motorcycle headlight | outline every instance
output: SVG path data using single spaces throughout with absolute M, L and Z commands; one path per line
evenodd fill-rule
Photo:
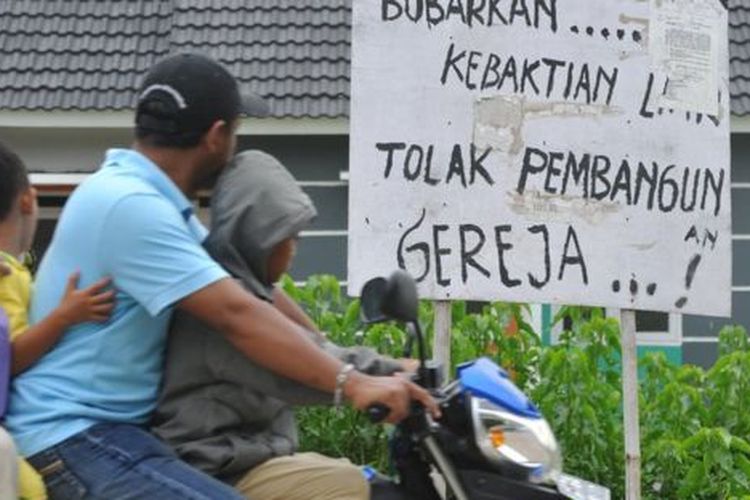
M 471 397 L 471 412 L 476 443 L 481 452 L 490 462 L 527 480 L 537 483 L 555 483 L 561 472 L 562 461 L 558 445 L 553 433 L 544 418 L 531 418 L 515 414 L 479 397 Z

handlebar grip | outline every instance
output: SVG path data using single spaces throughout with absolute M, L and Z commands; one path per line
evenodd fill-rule
M 390 412 L 390 408 L 380 403 L 376 403 L 371 405 L 367 408 L 366 413 L 370 422 L 375 423 L 379 423 L 385 420 L 388 416 Z

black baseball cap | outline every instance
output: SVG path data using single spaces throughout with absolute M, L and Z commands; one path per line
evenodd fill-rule
M 206 56 L 198 54 L 178 54 L 162 60 L 152 67 L 145 77 L 139 90 L 136 111 L 136 126 L 145 129 L 170 134 L 203 133 L 219 120 L 231 121 L 240 116 L 252 116 L 261 117 L 268 116 L 270 112 L 268 105 L 258 95 L 246 93 L 241 94 L 237 82 L 227 69 L 216 61 Z

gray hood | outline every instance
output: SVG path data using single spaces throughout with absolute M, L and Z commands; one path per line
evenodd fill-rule
M 275 158 L 261 151 L 253 150 L 238 154 L 221 175 L 213 192 L 211 213 L 212 217 L 211 232 L 205 243 L 206 248 L 213 258 L 235 277 L 241 280 L 247 289 L 270 302 L 273 285 L 267 275 L 267 262 L 273 247 L 288 237 L 293 237 L 310 224 L 317 214 L 313 203 L 297 184 L 287 169 Z M 246 189 L 247 185 L 253 185 L 251 192 Z

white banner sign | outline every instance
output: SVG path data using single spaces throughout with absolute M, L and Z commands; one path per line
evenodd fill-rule
M 418 279 L 422 296 L 436 299 L 465 299 L 578 304 L 728 316 L 731 311 L 731 230 L 727 10 L 717 0 L 358 0 L 354 2 L 352 83 L 349 248 L 349 288 L 355 295 L 367 279 L 402 267 Z

